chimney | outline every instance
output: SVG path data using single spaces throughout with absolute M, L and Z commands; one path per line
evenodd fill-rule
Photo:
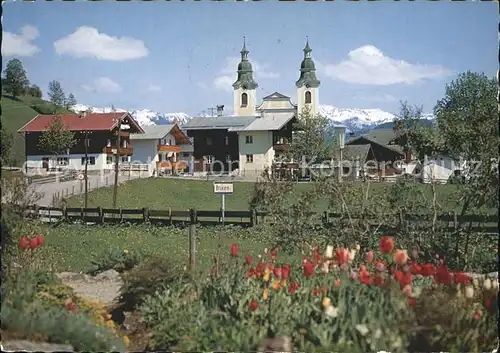
M 349 142 L 352 142 L 354 139 L 354 134 L 355 133 L 351 132 L 349 134 Z
M 223 113 L 224 105 L 217 105 L 217 116 L 220 117 L 224 114 Z

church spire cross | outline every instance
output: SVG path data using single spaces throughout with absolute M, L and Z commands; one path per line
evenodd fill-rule
M 243 36 L 243 47 L 240 53 L 241 53 L 241 59 L 244 60 L 248 60 L 248 54 L 249 52 L 246 47 L 246 38 L 247 37 Z
M 306 58 L 310 58 L 311 56 L 311 55 L 312 50 L 309 45 L 308 36 L 306 36 L 306 45 L 304 49 L 303 48 L 304 53 L 304 57 Z

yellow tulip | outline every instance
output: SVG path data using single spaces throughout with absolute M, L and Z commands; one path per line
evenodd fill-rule
M 329 306 L 330 306 L 331 301 L 330 298 L 326 297 L 324 297 L 322 303 L 322 304 L 325 309 Z
M 276 290 L 280 289 L 280 280 L 275 279 L 273 282 L 272 287 L 272 288 Z
M 469 299 L 473 298 L 474 294 L 474 290 L 472 286 L 467 286 L 465 289 L 465 296 L 468 300 Z
M 267 300 L 269 295 L 267 287 L 265 290 L 264 288 L 263 296 L 263 300 L 267 301 L 265 300 Z
M 124 254 L 128 254 L 129 251 L 126 249 L 123 250 Z
M 129 340 L 128 336 L 124 336 L 123 338 L 125 346 L 128 347 L 130 343 L 130 338 Z
M 491 279 L 487 278 L 486 278 L 483 283 L 483 286 L 484 290 L 489 291 L 492 287 L 492 283 Z

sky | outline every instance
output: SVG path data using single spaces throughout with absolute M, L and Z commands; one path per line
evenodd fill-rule
M 321 85 L 319 91 L 320 104 L 344 108 L 377 108 L 394 113 L 398 112 L 401 100 L 423 107 L 425 112 L 430 112 L 438 100 L 443 98 L 446 84 L 465 71 L 483 72 L 492 78 L 498 70 L 498 5 L 493 2 L 275 2 L 113 2 L 35 2 L 5 1 L 3 5 L 3 27 L 2 54 L 4 64 L 13 57 L 22 61 L 31 82 L 41 87 L 45 95 L 50 80 L 58 80 L 67 94 L 74 93 L 79 103 L 100 107 L 115 107 L 129 110 L 148 109 L 165 113 L 182 112 L 194 115 L 222 103 L 232 111 L 233 101 L 232 84 L 235 80 L 244 35 L 257 84 L 258 100 L 276 91 L 291 97 L 296 104 L 296 86 L 307 35 Z

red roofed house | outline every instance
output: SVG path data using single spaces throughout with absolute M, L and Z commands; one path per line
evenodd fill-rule
M 114 154 L 119 153 L 122 162 L 130 161 L 130 157 L 133 153 L 133 148 L 130 142 L 130 133 L 145 133 L 129 113 L 125 112 L 115 112 L 111 113 L 95 113 L 44 115 L 38 115 L 17 131 L 25 135 L 26 170 L 33 168 L 51 169 L 59 165 L 67 165 L 73 169 L 82 170 L 85 166 L 85 136 L 87 135 L 89 142 L 87 147 L 88 163 L 88 170 L 112 169 L 114 164 Z M 51 155 L 48 151 L 44 151 L 39 148 L 39 140 L 42 133 L 50 127 L 55 118 L 61 118 L 66 128 L 74 133 L 75 144 L 66 154 L 58 156 Z M 117 133 L 120 129 L 120 147 L 117 152 Z

